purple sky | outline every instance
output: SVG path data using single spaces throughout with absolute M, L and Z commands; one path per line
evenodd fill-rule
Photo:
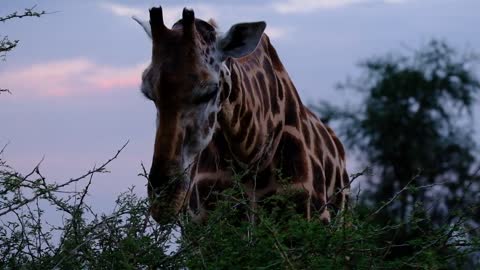
M 478 33 L 480 1 L 476 0 L 325 0 L 145 1 L 3 1 L 0 16 L 37 4 L 37 9 L 56 12 L 43 17 L 8 21 L 1 25 L 0 35 L 20 40 L 19 47 L 7 55 L 6 61 L 0 63 L 0 87 L 12 89 L 12 95 L 4 94 L 0 95 L 0 145 L 10 143 L 4 156 L 12 166 L 26 173 L 44 156 L 43 172 L 49 179 L 61 181 L 78 175 L 109 158 L 125 141 L 130 140 L 129 145 L 110 168 L 111 174 L 97 176 L 89 199 L 102 208 L 111 206 L 115 195 L 133 185 L 137 185 L 139 193 L 146 194 L 145 183 L 139 176 L 141 160 L 149 168 L 151 160 L 155 126 L 155 108 L 139 92 L 140 75 L 150 56 L 150 41 L 140 27 L 130 18 L 131 14 L 146 18 L 149 6 L 163 4 L 167 25 L 178 19 L 184 6 L 193 7 L 197 17 L 205 19 L 214 17 L 225 32 L 232 23 L 262 20 L 267 22 L 267 31 L 306 104 L 321 100 L 331 100 L 340 105 L 348 99 L 334 89 L 334 84 L 357 72 L 355 64 L 367 57 L 421 46 L 431 38 L 443 38 L 458 49 L 476 49 L 480 47 L 480 37 Z

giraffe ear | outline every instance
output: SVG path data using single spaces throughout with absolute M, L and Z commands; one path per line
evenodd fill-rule
M 245 56 L 253 52 L 256 48 L 259 42 L 266 27 L 266 23 L 262 21 L 260 22 L 246 23 L 242 23 L 233 25 L 230 29 L 224 36 L 219 39 L 218 43 L 218 47 L 222 55 L 222 61 L 229 57 L 237 58 Z
M 138 23 L 145 31 L 146 33 L 150 38 L 151 40 L 152 36 L 152 33 L 150 23 L 141 19 L 136 16 L 132 16 L 132 19 Z

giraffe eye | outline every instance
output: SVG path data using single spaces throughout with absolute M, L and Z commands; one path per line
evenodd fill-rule
M 216 96 L 219 90 L 219 88 L 216 84 L 215 86 L 210 87 L 208 92 L 205 93 L 194 98 L 193 102 L 195 105 L 199 105 L 208 102 Z

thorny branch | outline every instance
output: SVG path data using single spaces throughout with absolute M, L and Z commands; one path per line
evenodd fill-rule
M 0 268 L 13 259 L 20 261 L 22 259 L 34 261 L 50 256 L 53 260 L 51 266 L 61 267 L 62 263 L 66 260 L 82 253 L 86 245 L 90 245 L 92 241 L 100 241 L 112 232 L 122 230 L 131 231 L 130 227 L 135 225 L 125 221 L 134 218 L 141 220 L 148 214 L 148 208 L 147 201 L 138 199 L 133 195 L 132 189 L 127 193 L 120 195 L 116 210 L 109 216 L 95 214 L 85 202 L 94 174 L 107 172 L 106 167 L 115 160 L 127 145 L 128 141 L 115 153 L 115 155 L 99 166 L 95 166 L 86 173 L 76 178 L 71 179 L 61 184 L 47 184 L 45 178 L 40 171 L 41 160 L 31 172 L 24 176 L 14 172 L 5 162 L 0 159 L 0 209 L 2 209 L 2 218 L 0 222 Z M 68 215 L 63 217 L 64 226 L 57 226 L 51 225 L 43 219 L 43 212 L 40 201 L 56 206 L 60 212 Z M 150 222 L 148 226 L 144 226 L 139 233 L 156 240 L 154 245 L 159 246 L 169 231 L 165 231 L 161 236 L 158 229 L 153 229 L 157 225 Z M 63 188 L 71 188 L 73 184 L 83 180 L 88 180 L 82 191 L 61 190 Z M 56 230 L 63 235 L 59 243 L 51 239 Z M 88 225 L 84 213 L 85 209 L 91 214 L 92 220 Z M 0 149 L 0 156 L 4 151 L 6 146 Z M 51 230 L 45 229 L 44 225 L 49 225 Z M 72 240 L 76 247 L 70 247 Z M 134 230 L 139 230 L 140 226 Z
M 11 13 L 4 16 L 0 16 L 0 22 L 4 23 L 9 20 L 15 19 L 19 19 L 27 17 L 39 17 L 48 13 L 45 11 L 35 11 L 36 5 L 31 8 L 27 8 L 21 13 L 15 11 Z M 5 60 L 7 51 L 8 53 L 15 48 L 18 44 L 20 40 L 11 40 L 6 36 L 0 35 L 0 60 Z M 8 89 L 0 88 L 0 93 L 11 93 Z
M 0 95 L 2 92 L 6 93 L 4 92 L 11 94 L 11 91 L 8 89 L 6 89 L 0 88 Z
M 2 17 L 0 17 L 0 22 L 4 22 L 8 20 L 10 20 L 16 18 L 20 19 L 26 17 L 39 17 L 48 13 L 45 11 L 35 11 L 36 5 L 31 8 L 25 8 L 24 12 L 22 13 L 14 12 Z
M 371 214 L 370 213 L 370 217 L 373 216 L 377 215 L 379 213 L 386 207 L 396 200 L 402 193 L 409 189 L 410 186 L 412 182 L 414 182 L 419 177 L 421 172 L 419 171 L 416 175 L 412 177 L 406 185 L 400 190 L 392 196 L 393 197 L 378 208 L 378 209 Z
M 42 160 L 37 165 L 30 173 L 23 177 L 17 173 L 13 173 L 8 171 L 4 172 L 0 172 L 0 199 L 3 199 L 0 203 L 0 217 L 1 217 L 24 206 L 34 201 L 38 198 L 55 198 L 54 194 L 62 191 L 61 189 L 86 178 L 92 176 L 97 173 L 104 173 L 108 172 L 106 168 L 112 161 L 116 159 L 129 142 L 127 141 L 117 152 L 114 156 L 97 168 L 93 168 L 86 173 L 76 178 L 71 179 L 61 184 L 47 184 L 39 169 Z M 30 196 L 26 195 L 22 192 L 22 188 L 27 189 L 36 191 Z M 32 179 L 29 178 L 35 174 L 40 178 Z M 62 201 L 57 201 L 58 205 L 62 205 Z M 7 200 L 9 196 L 12 200 Z
M 18 44 L 19 41 L 17 40 L 12 41 L 8 39 L 8 36 L 5 36 L 1 38 L 0 43 L 0 55 L 2 58 L 5 54 L 3 53 L 10 51 L 15 48 Z
M 4 23 L 9 20 L 16 19 L 20 19 L 26 17 L 39 17 L 48 13 L 45 11 L 37 11 L 35 10 L 36 6 L 31 7 L 33 8 L 26 8 L 23 13 L 15 12 L 9 14 L 4 16 L 0 16 L 0 22 Z M 5 53 L 10 51 L 15 48 L 18 44 L 19 40 L 13 40 L 13 41 L 8 38 L 8 36 L 4 36 L 2 37 L 0 36 L 1 37 L 0 42 L 0 57 L 3 58 L 5 57 Z

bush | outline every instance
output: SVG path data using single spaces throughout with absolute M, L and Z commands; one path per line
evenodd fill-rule
M 93 175 L 99 172 L 106 172 L 106 166 L 117 156 L 81 177 L 59 184 L 47 184 L 38 167 L 30 174 L 23 176 L 17 173 L 2 160 L 0 171 L 0 208 L 2 220 L 0 231 L 0 269 L 178 269 L 186 267 L 190 269 L 330 269 L 348 268 L 359 269 L 441 269 L 469 267 L 467 257 L 480 248 L 479 238 L 468 238 L 470 234 L 461 218 L 455 223 L 434 228 L 420 206 L 412 213 L 407 223 L 391 221 L 387 224 L 381 223 L 381 216 L 387 204 L 392 203 L 396 198 L 376 207 L 371 207 L 355 204 L 345 211 L 335 216 L 330 224 L 326 225 L 315 219 L 308 221 L 302 216 L 297 214 L 287 195 L 276 195 L 267 199 L 264 203 L 267 207 L 251 208 L 238 178 L 235 186 L 219 195 L 222 199 L 205 224 L 190 223 L 188 215 L 181 215 L 173 226 L 160 227 L 148 216 L 148 200 L 135 195 L 133 188 L 118 196 L 115 210 L 109 215 L 96 213 L 85 201 Z M 50 225 L 43 218 L 45 202 L 55 207 L 58 218 L 63 223 L 58 226 Z M 396 240 L 402 232 L 412 228 L 421 228 L 422 232 L 407 243 L 397 244 Z M 72 191 L 71 184 L 83 181 L 86 187 L 80 191 Z M 181 237 L 172 243 L 172 233 L 176 227 L 181 229 Z M 399 249 L 403 252 L 404 256 L 398 256 Z M 397 255 L 391 257 L 393 251 Z
M 430 226 L 431 222 L 420 206 L 409 218 L 408 223 L 391 222 L 383 225 L 377 216 L 382 215 L 386 205 L 390 201 L 374 208 L 356 204 L 336 216 L 329 225 L 325 225 L 318 219 L 307 221 L 303 216 L 296 213 L 294 205 L 289 204 L 288 197 L 277 195 L 269 199 L 269 205 L 280 205 L 281 207 L 251 209 L 239 184 L 221 196 L 225 198 L 211 215 L 206 224 L 202 225 L 187 223 L 181 240 L 186 264 L 190 269 L 337 269 L 345 268 L 350 269 L 457 269 L 468 266 L 468 259 L 471 253 L 479 250 L 478 238 L 466 240 L 466 232 L 460 219 L 457 223 L 438 227 Z M 406 243 L 396 244 L 396 238 L 401 239 L 400 233 L 413 228 L 421 228 L 423 232 Z M 246 208 L 250 215 L 255 215 L 255 222 L 244 219 L 240 223 L 238 217 L 244 214 Z M 403 251 L 403 256 L 398 256 L 399 250 Z

